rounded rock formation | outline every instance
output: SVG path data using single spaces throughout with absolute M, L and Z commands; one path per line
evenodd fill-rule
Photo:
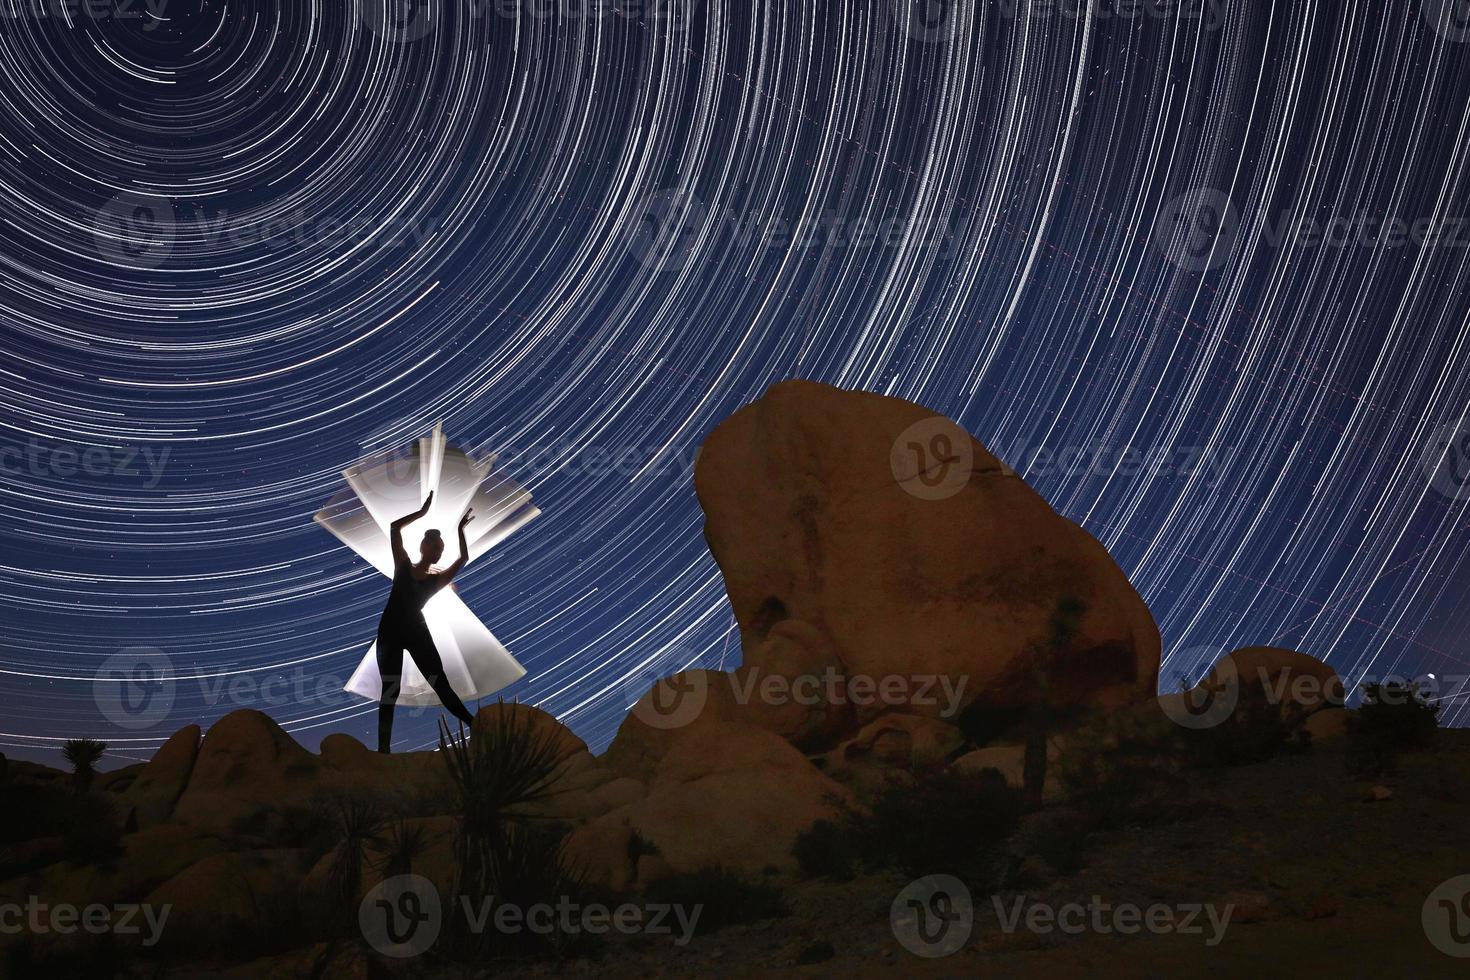
M 789 380 L 733 414 L 711 433 L 701 451 L 695 476 L 709 546 L 723 573 L 748 664 L 759 657 L 771 635 L 818 636 L 849 678 L 866 678 L 872 686 L 893 679 L 909 684 L 898 705 L 876 695 L 847 699 L 862 722 L 893 708 L 940 717 L 946 705 L 929 684 L 937 675 L 951 679 L 961 706 L 1014 710 L 1044 699 L 1056 705 L 1120 706 L 1154 695 L 1160 654 L 1159 633 L 1149 611 L 1102 545 L 1079 526 L 1055 513 L 1041 497 L 975 439 L 927 409 L 901 399 Z M 1055 623 L 1069 609 L 1077 620 L 1057 649 Z

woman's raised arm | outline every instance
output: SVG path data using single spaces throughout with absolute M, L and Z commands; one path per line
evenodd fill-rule
M 465 528 L 474 518 L 473 509 L 466 511 L 459 524 L 458 531 L 459 557 L 452 564 L 441 573 L 441 587 L 449 583 L 467 561 L 468 551 Z
M 420 508 L 414 512 L 403 516 L 393 521 L 390 526 L 390 541 L 395 565 L 410 562 L 402 540 L 402 530 L 404 526 L 422 517 L 428 512 L 434 497 L 434 492 L 430 491 Z

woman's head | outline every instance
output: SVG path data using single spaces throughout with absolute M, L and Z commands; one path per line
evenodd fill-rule
M 440 531 L 436 529 L 431 529 L 425 532 L 420 547 L 420 553 L 422 558 L 430 563 L 435 562 L 443 555 L 444 545 Z

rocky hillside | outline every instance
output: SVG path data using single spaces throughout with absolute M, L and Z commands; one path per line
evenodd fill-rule
M 401 960 L 370 935 L 366 915 L 404 900 L 400 882 L 417 875 L 450 910 L 491 893 L 536 905 L 573 892 L 580 903 L 699 906 L 713 935 L 738 936 L 748 920 L 776 916 L 765 956 L 744 957 L 738 972 L 854 958 L 833 939 L 857 944 L 865 970 L 891 963 L 901 926 L 868 906 L 906 881 L 942 873 L 965 883 L 976 902 L 1028 881 L 1048 885 L 1086 866 L 1084 839 L 1179 821 L 1201 776 L 1337 748 L 1367 782 L 1342 781 L 1358 799 L 1393 797 L 1391 770 L 1400 748 L 1346 737 L 1364 728 L 1333 694 L 1342 686 L 1327 664 L 1296 651 L 1252 647 L 1225 657 L 1195 691 L 1155 697 L 1161 640 L 1147 608 L 1105 550 L 956 425 L 906 401 L 789 381 L 731 417 L 708 436 L 695 477 L 710 542 L 740 628 L 741 665 L 731 672 L 692 670 L 658 681 L 632 709 L 600 758 L 559 721 L 529 705 L 499 704 L 481 710 L 469 741 L 434 752 L 381 756 L 340 733 L 309 753 L 263 713 L 247 710 L 177 732 L 148 763 L 105 775 L 83 792 L 59 771 L 12 763 L 5 772 L 6 816 L 0 835 L 0 902 L 170 908 L 159 937 L 0 934 L 0 951 L 28 969 L 115 961 L 120 971 L 245 969 L 240 975 L 365 975 L 374 970 L 587 969 L 607 955 L 609 968 L 679 973 L 683 947 L 647 935 L 609 945 L 580 934 L 491 939 L 448 927 L 443 942 Z M 715 971 L 711 941 L 700 932 L 701 972 Z M 834 894 L 864 903 L 845 917 Z M 859 942 L 851 923 L 879 933 Z

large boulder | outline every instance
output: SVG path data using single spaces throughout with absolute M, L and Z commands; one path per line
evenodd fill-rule
M 197 757 L 201 738 L 201 728 L 196 725 L 190 725 L 178 731 L 163 744 L 124 793 L 139 828 L 155 826 L 170 819 L 175 805 L 187 785 Z
M 517 702 L 500 701 L 480 708 L 475 717 L 471 729 L 472 734 L 484 733 L 499 726 L 505 730 L 524 734 L 528 737 L 548 740 L 552 745 L 557 756 L 564 759 L 587 750 L 586 743 L 548 712 L 534 706 Z
M 959 706 L 1015 710 L 1043 698 L 1057 705 L 1122 706 L 1154 695 L 1161 643 L 1150 612 L 1105 549 L 1082 528 L 1059 515 L 1009 468 L 955 424 L 905 400 L 802 381 L 780 383 L 716 427 L 702 447 L 695 476 L 709 546 L 721 569 L 738 624 L 747 665 L 761 659 L 769 637 L 781 631 L 820 638 L 808 644 L 835 657 L 848 677 L 879 683 L 894 677 L 912 684 L 903 710 L 945 717 Z M 872 696 L 848 699 L 863 721 L 898 706 Z M 1080 614 L 1062 649 L 1053 649 L 1054 620 L 1080 605 Z M 955 699 L 922 684 L 941 674 L 954 684 Z
M 320 765 L 316 779 L 318 790 L 324 797 L 353 796 L 363 798 L 377 798 L 387 809 L 402 809 L 421 815 L 442 814 L 454 807 L 451 787 L 443 757 L 435 752 L 405 752 L 382 754 L 370 749 L 357 739 L 342 733 L 333 733 L 322 740 L 320 747 Z
M 268 716 L 258 711 L 245 709 L 232 712 L 215 723 L 205 735 L 187 785 L 174 808 L 174 821 L 218 832 L 273 838 L 311 807 L 319 791 L 320 760 L 297 743 Z

